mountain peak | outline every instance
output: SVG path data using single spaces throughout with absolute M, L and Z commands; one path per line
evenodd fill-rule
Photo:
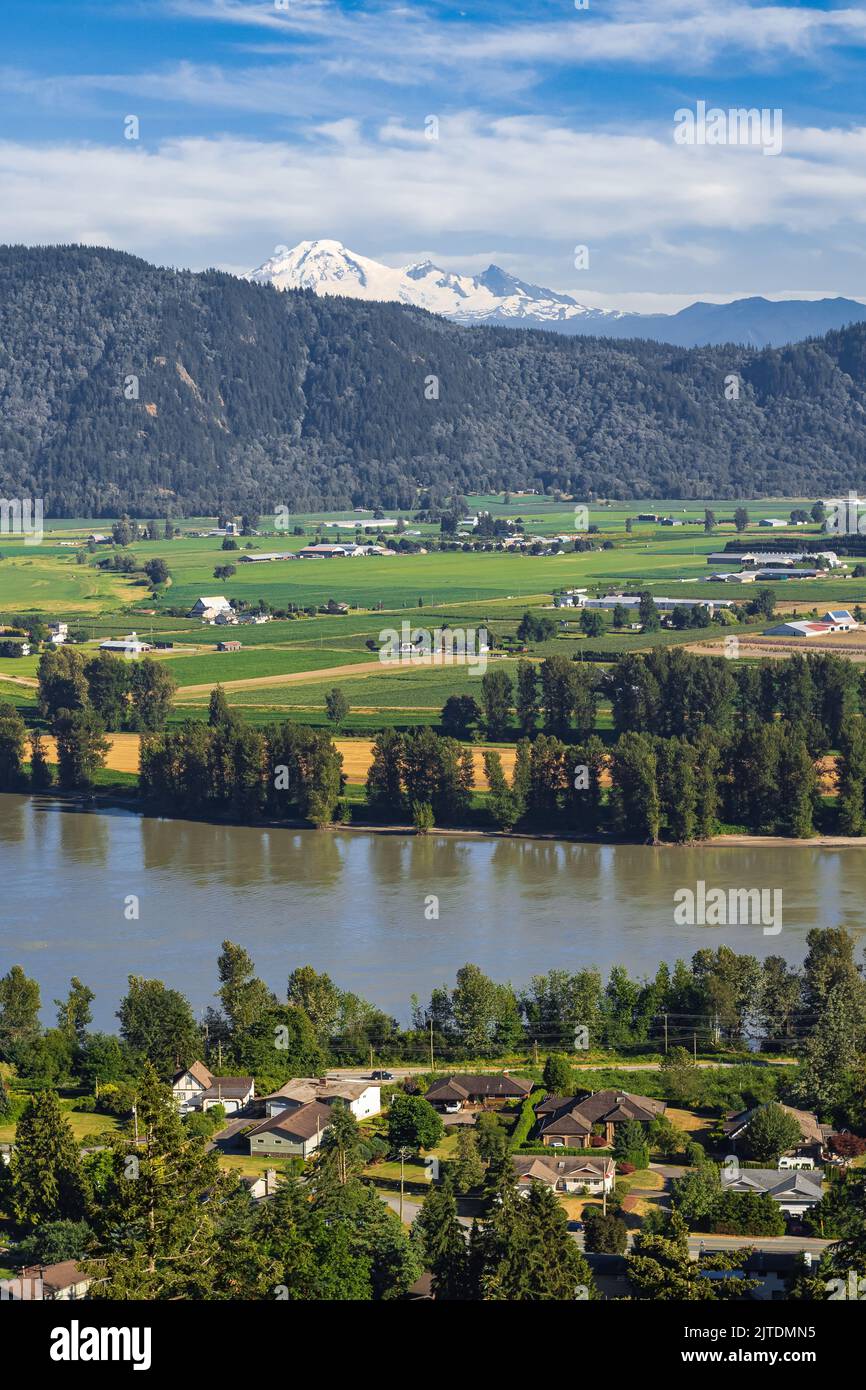
M 596 335 L 619 338 L 648 338 L 684 347 L 735 342 L 757 346 L 780 345 L 819 335 L 866 318 L 866 306 L 845 298 L 773 301 L 757 295 L 721 304 L 697 301 L 675 314 L 643 314 L 587 307 L 566 294 L 523 281 L 493 262 L 475 277 L 445 270 L 428 258 L 397 269 L 353 251 L 336 239 L 304 240 L 291 249 L 279 246 L 272 257 L 244 278 L 281 289 L 307 289 L 319 295 L 337 295 L 369 301 L 388 301 L 424 309 L 461 324 L 552 329 L 570 335 Z

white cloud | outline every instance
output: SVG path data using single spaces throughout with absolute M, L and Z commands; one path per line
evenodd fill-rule
M 674 255 L 694 271 L 730 262 L 739 282 L 733 240 L 757 232 L 770 249 L 788 233 L 831 251 L 836 237 L 851 244 L 853 228 L 866 222 L 866 130 L 786 129 L 783 154 L 765 159 L 756 148 L 675 146 L 671 131 L 580 131 L 529 116 L 493 119 L 467 112 L 442 119 L 439 141 L 425 141 L 417 128 L 387 122 L 374 134 L 364 133 L 354 121 L 330 123 L 300 145 L 223 137 L 170 140 L 154 150 L 119 140 L 115 147 L 0 143 L 0 184 L 6 240 L 27 242 L 100 241 L 164 262 L 237 265 L 247 247 L 253 264 L 277 244 L 318 236 L 335 236 L 367 254 L 381 256 L 383 247 L 463 246 L 468 254 L 453 252 L 456 269 L 485 246 L 512 248 L 503 258 L 515 272 L 577 293 L 571 248 L 580 242 L 602 251 L 615 242 L 622 260 L 652 263 Z

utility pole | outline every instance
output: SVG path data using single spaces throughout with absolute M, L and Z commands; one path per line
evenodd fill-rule
M 534 1058 L 534 1063 L 537 1067 L 538 1061 L 538 1044 L 537 1040 L 533 1040 Z
M 668 1015 L 666 1012 L 664 1015 L 665 1045 L 665 1054 L 669 1053 L 668 1052 Z
M 433 1028 L 433 1021 L 431 1016 L 430 1023 L 430 1061 L 431 1073 L 434 1069 L 434 1051 Z
M 696 1038 L 696 1034 L 697 1033 L 693 1032 L 693 1057 L 695 1062 L 697 1061 Z

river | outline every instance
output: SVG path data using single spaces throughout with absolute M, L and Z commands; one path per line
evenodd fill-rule
M 548 969 L 624 964 L 633 976 L 654 973 L 656 965 L 723 942 L 761 957 L 772 953 L 800 963 L 810 927 L 842 924 L 862 930 L 866 859 L 860 847 L 817 848 L 799 846 L 649 847 L 432 835 L 425 837 L 224 826 L 144 817 L 122 810 L 88 810 L 53 799 L 4 795 L 0 797 L 0 974 L 17 962 L 40 983 L 45 1021 L 74 973 L 95 990 L 94 1025 L 109 1030 L 129 973 L 156 977 L 185 992 L 197 1010 L 215 1001 L 217 953 L 225 937 L 247 947 L 261 976 L 283 996 L 289 970 L 308 963 L 407 1022 L 410 995 L 453 980 L 456 969 L 468 961 L 519 987 Z M 675 922 L 674 893 L 700 881 L 709 887 L 782 890 L 782 925 L 690 926 Z

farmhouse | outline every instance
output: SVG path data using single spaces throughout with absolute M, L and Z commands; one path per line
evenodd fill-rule
M 522 1099 L 529 1095 L 532 1089 L 532 1083 L 522 1078 L 512 1076 L 506 1073 L 455 1075 L 434 1083 L 426 1093 L 426 1098 L 434 1107 L 453 1113 L 469 1106 L 510 1099 Z
M 566 1097 L 550 1096 L 535 1109 L 541 1143 L 550 1147 L 583 1147 L 593 1132 L 594 1125 L 601 1127 L 606 1144 L 612 1143 L 617 1125 L 632 1119 L 647 1124 L 666 1111 L 666 1102 L 614 1089 L 608 1089 L 588 1094 L 581 1099 L 576 1096 Z
M 228 640 L 226 641 L 221 641 L 216 644 L 216 651 L 231 652 L 242 650 L 242 642 L 235 640 Z
M 614 1187 L 615 1161 L 609 1157 L 549 1157 L 538 1155 L 515 1155 L 512 1160 L 518 1179 L 518 1190 L 528 1190 L 534 1181 L 542 1182 L 558 1193 L 597 1193 L 610 1192 Z
M 216 1077 L 201 1061 L 196 1061 L 187 1068 L 179 1070 L 172 1078 L 172 1093 L 179 1110 L 182 1114 L 197 1110 L 207 1110 L 218 1104 L 223 1105 L 227 1114 L 243 1110 L 255 1096 L 254 1077 Z
M 319 1147 L 322 1136 L 331 1123 L 331 1112 L 330 1107 L 316 1100 L 292 1109 L 284 1109 L 274 1116 L 269 1117 L 249 1131 L 250 1155 L 263 1156 L 286 1157 L 299 1156 L 305 1159 Z
M 723 1167 L 721 1171 L 721 1182 L 724 1190 L 739 1193 L 769 1194 L 788 1216 L 799 1216 L 821 1200 L 824 1182 L 822 1171 L 780 1171 L 776 1169 L 756 1169 L 742 1168 L 732 1173 Z
M 111 652 L 129 657 L 135 657 L 153 649 L 151 645 L 140 640 L 134 631 L 125 637 L 116 639 L 107 639 L 99 644 L 99 650 Z
M 63 644 L 68 639 L 68 623 L 58 621 L 53 623 L 49 624 L 49 633 L 52 644 L 57 645 Z
M 840 632 L 847 632 L 856 629 L 859 625 L 848 610 L 830 610 L 819 620 L 795 620 L 784 622 L 766 630 L 765 636 L 784 636 L 800 638 L 818 637 Z
M 218 612 L 228 610 L 231 606 L 227 598 L 223 596 L 204 596 L 198 598 L 188 613 L 189 617 L 205 618 L 211 615 L 215 617 Z
M 358 1120 L 379 1114 L 381 1109 L 381 1082 L 338 1080 L 332 1081 L 314 1078 L 292 1078 L 276 1091 L 262 1098 L 267 1116 L 272 1117 L 288 1110 L 295 1110 L 315 1101 L 325 1105 L 343 1102 Z

